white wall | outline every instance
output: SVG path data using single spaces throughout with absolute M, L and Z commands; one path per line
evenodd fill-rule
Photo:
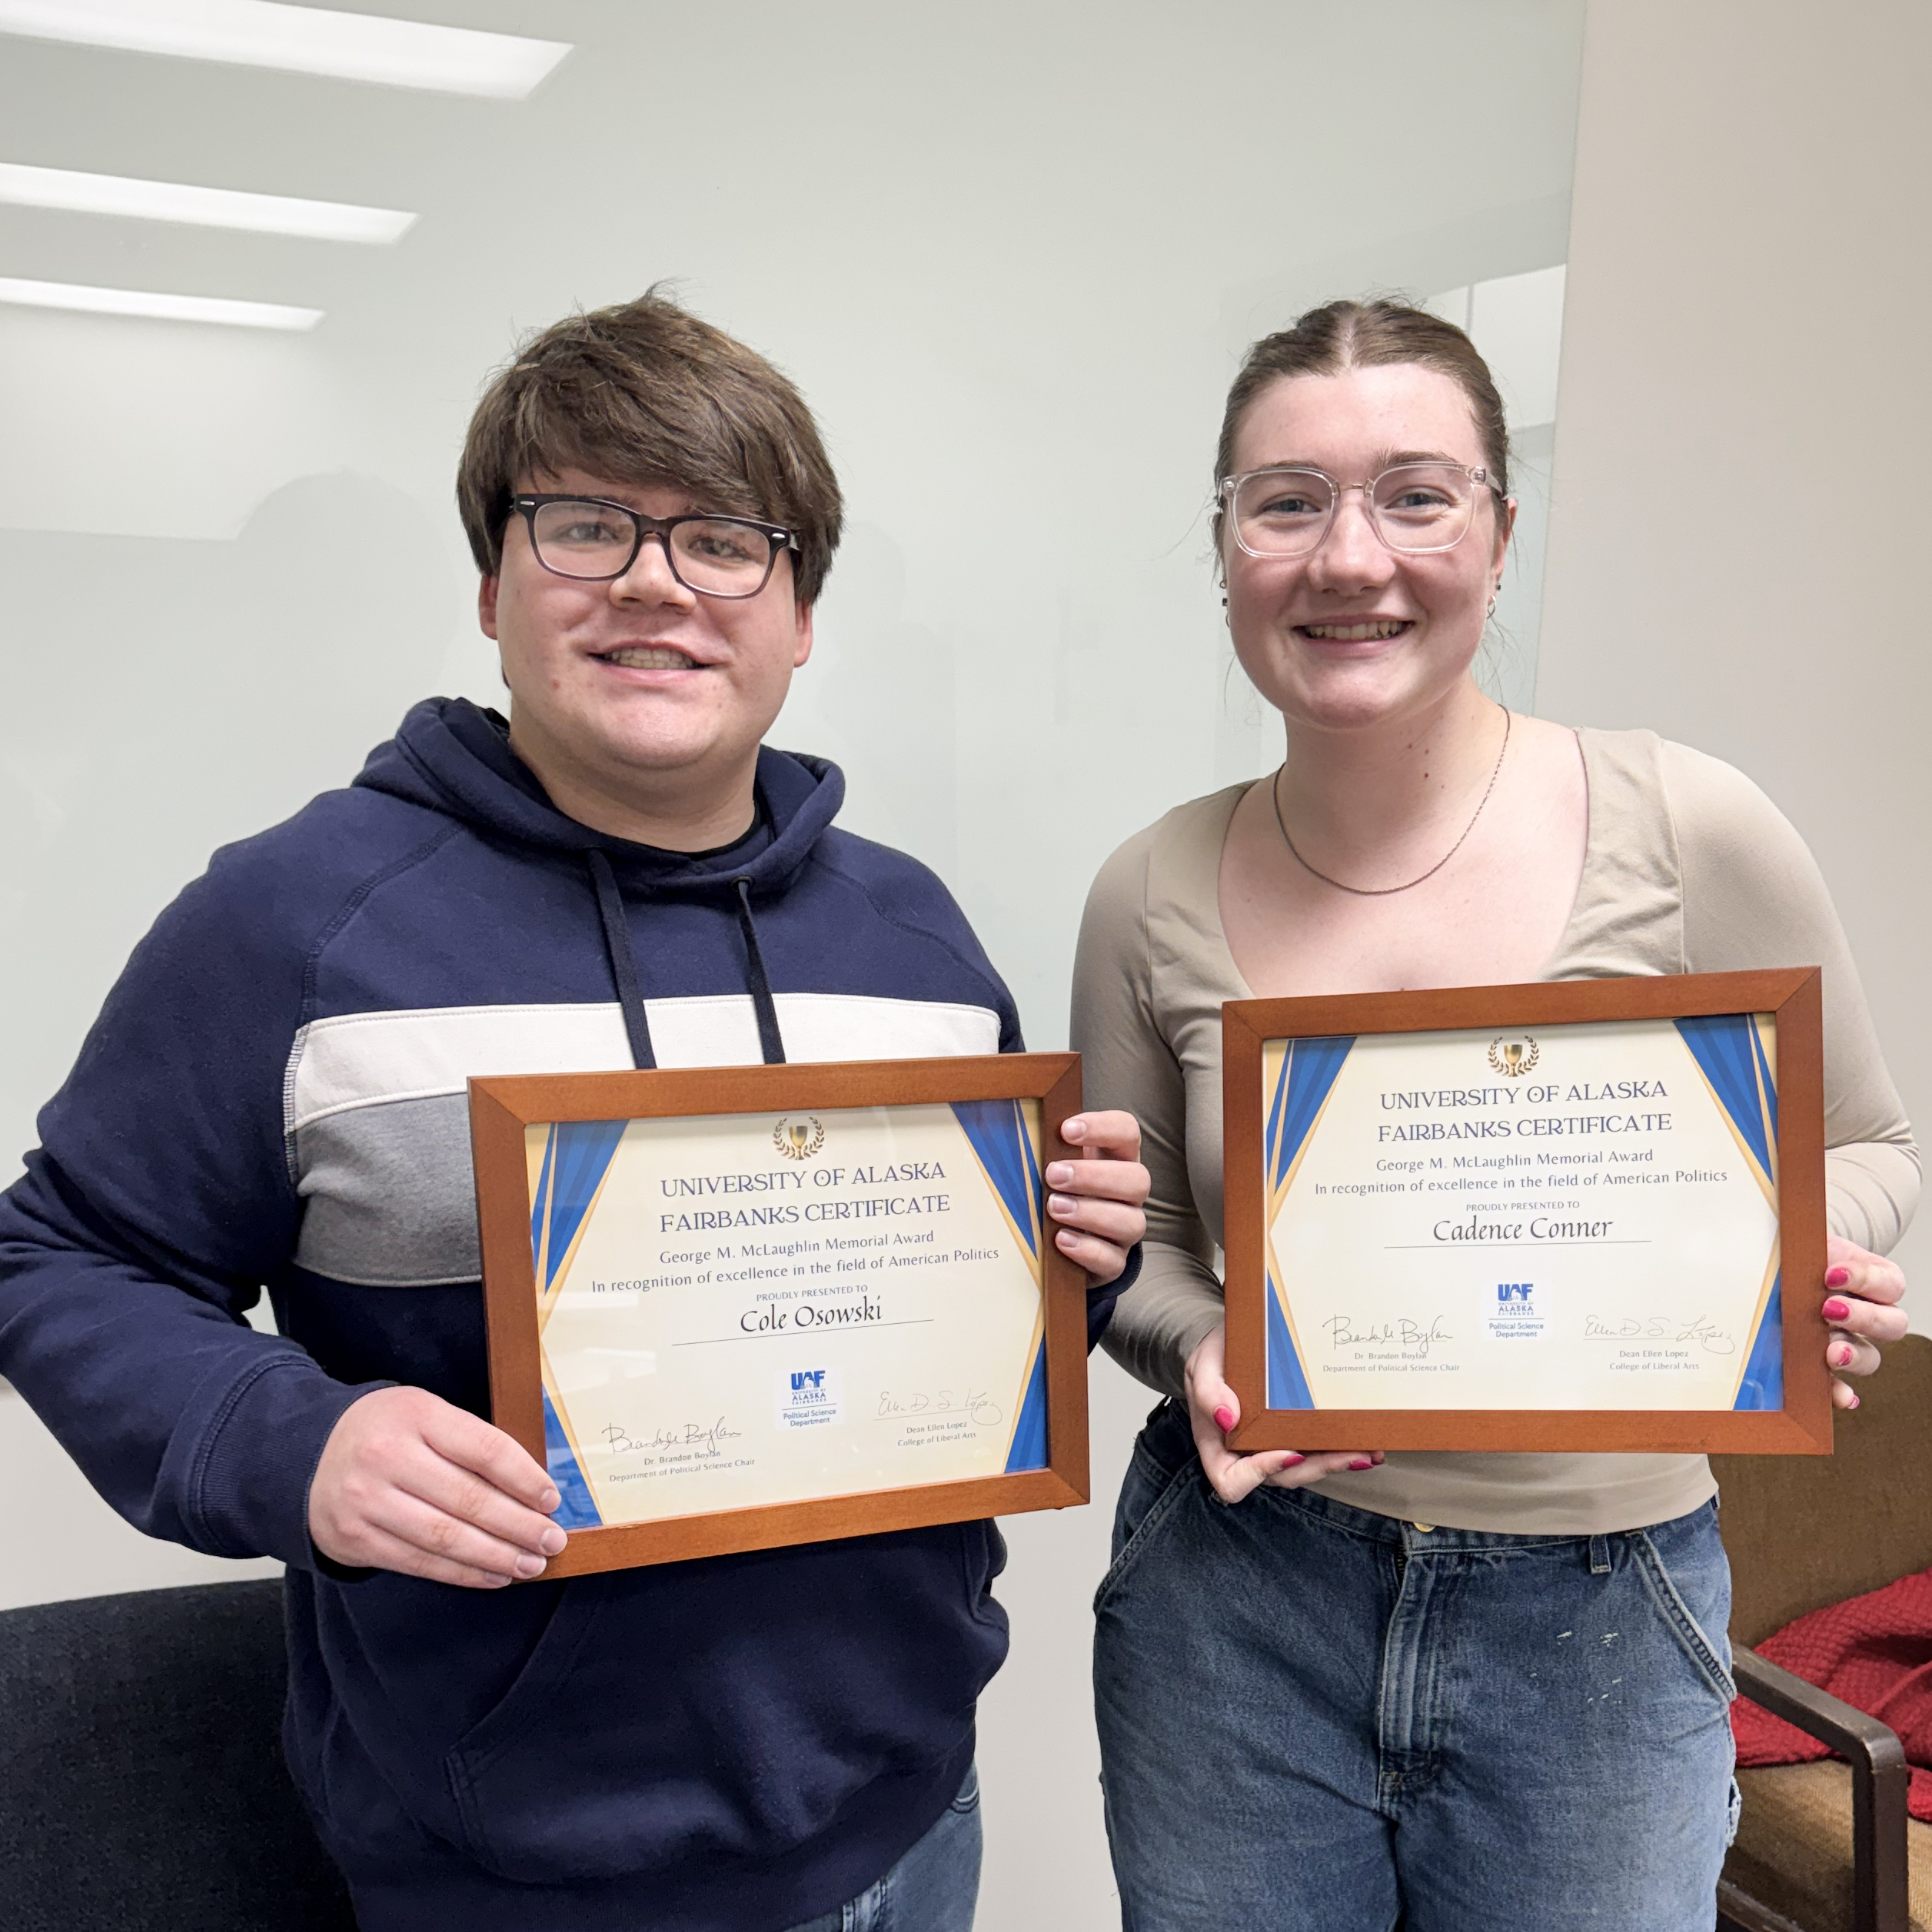
M 1932 664 L 1924 587 L 1926 462 L 1932 435 L 1924 319 L 1932 310 L 1932 258 L 1924 247 L 1932 187 L 1920 84 L 1932 65 L 1932 14 L 1915 0 L 1852 0 L 1826 8 L 1788 0 L 1621 0 L 1591 8 L 1586 42 L 1538 693 L 1545 715 L 1604 727 L 1644 725 L 1735 762 L 1791 816 L 1821 860 L 1851 940 L 1891 1068 L 1922 1133 L 1932 1118 L 1932 1034 L 1923 999 L 1931 923 L 1924 886 L 1932 816 Z M 1921 1230 L 1900 1252 L 1908 1272 L 1928 1250 Z
M 1345 293 L 1493 288 L 1564 262 L 1582 0 L 1219 0 L 1212 6 L 995 0 L 966 9 L 838 0 L 804 10 L 747 0 L 733 12 L 608 0 L 410 0 L 415 16 L 570 40 L 577 50 L 527 101 L 479 101 L 0 38 L 0 160 L 404 208 L 421 218 L 394 248 L 357 248 L 0 208 L 0 275 L 301 303 L 327 311 L 314 334 L 278 336 L 0 308 L 0 820 L 8 841 L 0 964 L 0 1181 L 134 939 L 215 844 L 260 828 L 349 774 L 413 697 L 434 690 L 498 694 L 450 500 L 454 457 L 480 381 L 525 328 L 676 276 L 687 300 L 791 370 L 822 417 L 853 520 L 820 617 L 820 647 L 776 736 L 846 765 L 852 823 L 937 865 L 1013 985 L 1035 1043 L 1063 1041 L 1066 979 L 1081 898 L 1101 857 L 1169 805 L 1272 763 L 1275 743 L 1232 669 L 1206 564 L 1202 511 L 1222 394 L 1242 347 L 1312 302 Z M 1130 1435 L 1151 1398 L 1103 1361 L 1094 1368 L 1096 1506 L 1012 1524 L 1014 1655 L 984 1705 L 989 1858 L 983 1924 L 1080 1931 L 1112 1922 L 1087 1689 L 1088 1610 Z M 178 1581 L 218 1567 L 138 1538 L 106 1515 L 18 1399 L 0 1395 L 0 1604 Z M 1535 677 L 1535 544 L 1528 546 L 1498 676 L 1525 703 Z

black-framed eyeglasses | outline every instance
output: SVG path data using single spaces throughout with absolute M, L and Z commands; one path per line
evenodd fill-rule
M 536 493 L 512 497 L 510 508 L 524 517 L 536 560 L 549 572 L 570 579 L 610 581 L 627 574 L 648 538 L 660 540 L 671 574 L 684 587 L 709 597 L 732 600 L 756 597 L 769 581 L 780 554 L 800 549 L 795 534 L 784 527 L 738 516 L 691 514 L 664 518 L 649 517 L 614 500 L 575 495 Z
M 1239 549 L 1255 557 L 1302 557 L 1319 548 L 1333 524 L 1342 497 L 1350 490 L 1360 490 L 1370 527 L 1385 547 L 1405 554 L 1426 554 L 1454 548 L 1470 530 L 1478 496 L 1486 488 L 1500 504 L 1503 494 L 1485 469 L 1435 460 L 1395 464 L 1364 484 L 1342 484 L 1313 466 L 1273 466 L 1224 479 L 1219 489 Z

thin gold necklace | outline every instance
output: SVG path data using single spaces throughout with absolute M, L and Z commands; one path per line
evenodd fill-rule
M 1301 866 L 1315 877 L 1334 888 L 1356 896 L 1382 896 L 1405 891 L 1426 881 L 1448 863 L 1468 837 L 1486 806 L 1501 771 L 1510 740 L 1512 713 L 1504 707 L 1505 723 L 1502 743 L 1484 793 L 1463 832 L 1445 855 L 1423 873 L 1403 884 L 1385 888 L 1359 888 L 1338 881 L 1312 866 L 1298 850 L 1287 830 L 1282 810 L 1279 786 L 1286 765 L 1279 768 L 1270 789 L 1277 823 L 1288 850 Z

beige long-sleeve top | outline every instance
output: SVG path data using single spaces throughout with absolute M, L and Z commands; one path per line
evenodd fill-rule
M 1541 978 L 1565 979 L 1817 965 L 1822 967 L 1829 1216 L 1832 1230 L 1880 1253 L 1894 1245 L 1916 1205 L 1920 1179 L 1917 1149 L 1879 1049 L 1844 935 L 1817 866 L 1797 833 L 1747 778 L 1720 761 L 1643 731 L 1578 733 L 1588 786 L 1588 831 L 1581 882 L 1567 926 Z M 1119 1305 L 1104 1345 L 1126 1368 L 1153 1388 L 1181 1398 L 1185 1361 L 1224 1312 L 1217 1266 L 1223 1229 L 1221 1005 L 1252 996 L 1232 960 L 1219 916 L 1218 878 L 1222 846 L 1242 786 L 1183 805 L 1121 846 L 1099 873 L 1085 910 L 1075 973 L 1072 1042 L 1082 1054 L 1088 1104 L 1130 1109 L 1140 1118 L 1152 1183 L 1143 1272 Z M 1518 1534 L 1594 1534 L 1638 1527 L 1686 1514 L 1715 1492 L 1701 1455 L 1392 1453 L 1379 1470 L 1324 1480 L 1322 1493 L 1364 1509 L 1437 1525 Z

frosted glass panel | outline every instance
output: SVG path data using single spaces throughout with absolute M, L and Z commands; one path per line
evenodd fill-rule
M 1246 341 L 1334 294 L 1458 289 L 1537 423 L 1548 422 L 1564 261 L 1581 2 L 1486 7 L 989 5 L 965 12 L 850 4 L 759 14 L 721 95 L 714 25 L 697 9 L 478 2 L 414 8 L 437 24 L 570 41 L 574 51 L 523 101 L 484 99 L 29 38 L 0 38 L 0 159 L 15 165 L 414 214 L 401 240 L 364 244 L 35 206 L 0 206 L 0 277 L 316 308 L 324 319 L 303 334 L 0 305 L 0 554 L 9 702 L 0 714 L 0 804 L 12 841 L 8 909 L 32 939 L 0 960 L 16 1042 L 0 1073 L 0 1159 L 10 1164 L 131 941 L 208 853 L 347 778 L 413 697 L 438 690 L 500 695 L 450 497 L 453 459 L 479 383 L 525 328 L 671 277 L 692 305 L 765 350 L 796 377 L 820 415 L 850 494 L 853 527 L 820 613 L 820 646 L 775 735 L 847 766 L 852 826 L 917 850 L 948 876 L 1017 990 L 1033 1039 L 1058 1041 L 1079 901 L 1105 850 L 1176 800 L 1272 762 L 1276 736 L 1232 665 L 1206 557 L 1205 508 L 1221 394 Z M 1526 436 L 1524 527 L 1495 678 L 1521 703 L 1534 687 L 1536 457 Z M 1458 102 L 1448 158 L 1385 131 L 1438 128 Z

